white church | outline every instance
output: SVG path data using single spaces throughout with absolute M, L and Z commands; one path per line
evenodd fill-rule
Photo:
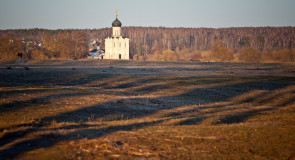
M 122 24 L 118 19 L 118 12 L 116 12 L 116 19 L 113 21 L 112 26 L 112 37 L 109 37 L 105 39 L 105 54 L 103 58 L 104 59 L 129 59 L 129 39 L 127 38 L 123 38 L 121 35 L 121 28 Z

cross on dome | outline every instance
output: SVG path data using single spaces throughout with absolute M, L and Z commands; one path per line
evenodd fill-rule
M 121 27 L 122 25 L 122 24 L 118 19 L 118 12 L 116 9 L 116 19 L 113 21 L 112 26 L 113 27 Z

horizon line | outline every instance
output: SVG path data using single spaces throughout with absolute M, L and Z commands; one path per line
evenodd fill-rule
M 210 29 L 218 29 L 235 28 L 282 28 L 295 27 L 295 26 L 287 26 L 289 25 L 283 26 L 283 25 L 281 26 L 241 26 L 223 27 L 175 27 L 157 26 L 124 26 L 120 28 L 124 28 L 131 27 L 150 28 L 170 28 L 175 29 L 179 28 L 196 29 L 205 29 L 203 28 Z M 108 29 L 113 27 L 92 28 L 59 28 L 53 29 L 45 28 L 33 27 L 31 28 L 14 28 L 4 29 L 0 29 L 1 31 L 10 30 L 31 30 L 35 29 L 46 30 L 91 30 Z

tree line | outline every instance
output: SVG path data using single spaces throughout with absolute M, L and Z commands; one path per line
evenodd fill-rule
M 122 27 L 122 35 L 130 39 L 130 54 L 132 59 L 137 60 L 177 61 L 231 61 L 254 62 L 295 62 L 295 27 L 258 27 L 222 28 L 218 29 L 208 28 L 176 28 L 154 27 Z M 101 48 L 104 49 L 104 39 L 112 35 L 111 28 L 93 29 L 85 29 L 81 30 L 75 29 L 55 30 L 39 29 L 0 30 L 0 59 L 17 59 L 17 52 L 23 52 L 24 58 L 31 59 L 78 59 L 83 58 L 87 55 L 89 48 L 88 43 L 94 39 L 101 41 Z

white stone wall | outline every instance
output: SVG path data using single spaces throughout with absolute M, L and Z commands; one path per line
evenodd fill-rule
M 114 37 L 119 37 L 121 34 L 121 27 L 112 27 L 113 38 Z
M 122 38 L 122 36 L 120 36 L 117 38 L 114 37 L 105 39 L 105 55 L 104 59 L 129 59 L 129 39 L 127 38 Z
M 129 59 L 129 39 L 127 38 L 123 38 L 121 35 L 121 27 L 112 27 L 112 37 L 110 38 L 105 39 L 105 54 L 104 59 Z

